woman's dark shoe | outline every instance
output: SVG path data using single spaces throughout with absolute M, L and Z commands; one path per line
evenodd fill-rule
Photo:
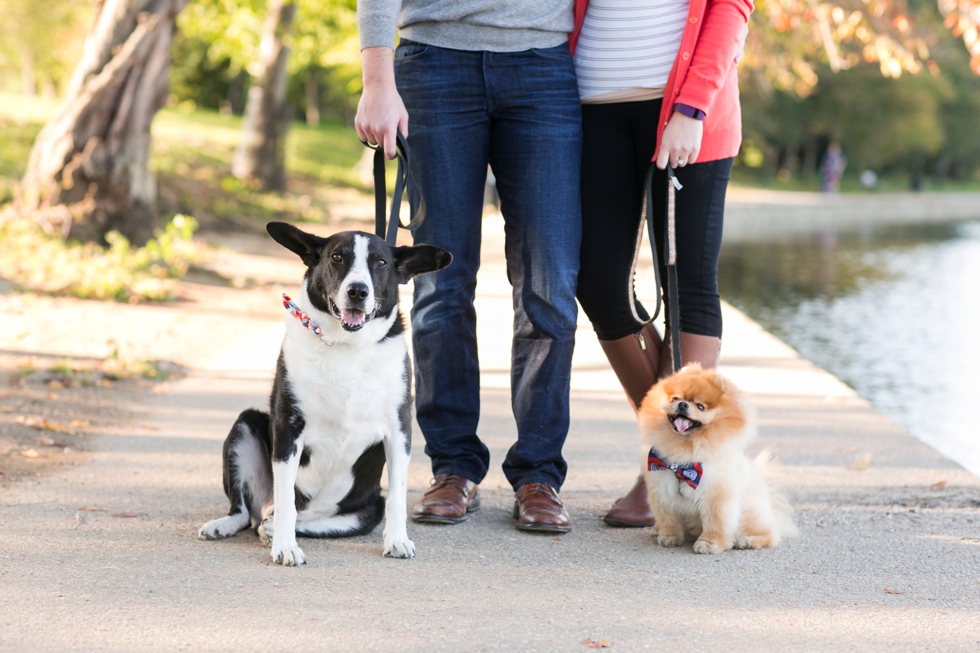
M 648 504 L 646 487 L 643 475 L 641 475 L 632 489 L 623 497 L 616 501 L 607 514 L 602 519 L 608 526 L 624 528 L 636 528 L 652 526 L 656 523 L 653 514 Z
M 560 499 L 556 490 L 546 483 L 528 483 L 518 489 L 515 495 L 514 517 L 517 521 L 516 528 L 520 530 L 556 533 L 565 533 L 571 531 L 570 518 Z
M 413 509 L 412 521 L 421 523 L 452 524 L 464 521 L 470 513 L 479 509 L 480 503 L 477 484 L 463 476 L 455 475 L 440 475 L 433 480 L 430 488 L 416 504 Z

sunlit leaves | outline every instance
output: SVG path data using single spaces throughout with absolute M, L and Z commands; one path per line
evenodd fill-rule
M 961 37 L 971 57 L 971 68 L 975 74 L 980 75 L 980 0 L 939 0 L 939 7 L 945 18 L 945 25 L 952 30 L 954 36 Z

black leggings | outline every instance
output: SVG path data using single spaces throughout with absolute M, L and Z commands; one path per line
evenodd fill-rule
M 630 275 L 643 201 L 643 186 L 656 146 L 656 135 L 662 99 L 641 102 L 583 105 L 582 211 L 583 231 L 577 296 L 600 340 L 615 340 L 638 332 L 642 326 L 632 313 L 629 302 L 635 302 L 637 315 L 646 321 L 648 314 L 635 296 Z M 720 300 L 717 288 L 717 263 L 721 247 L 725 196 L 733 159 L 729 158 L 679 167 L 674 173 L 684 188 L 676 193 L 676 223 L 677 267 L 681 331 L 720 338 L 722 331 Z M 667 173 L 658 169 L 654 174 L 654 212 L 658 254 L 663 252 Z M 667 301 L 665 260 L 660 256 L 663 298 Z

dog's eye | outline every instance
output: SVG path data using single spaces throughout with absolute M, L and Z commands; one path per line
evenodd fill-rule
M 671 403 L 674 403 L 678 401 L 678 397 L 672 397 L 671 399 Z
M 332 260 L 336 261 L 337 262 L 342 262 L 343 258 L 341 254 L 337 253 L 333 253 L 331 256 Z
M 697 403 L 696 406 L 699 411 L 704 411 L 705 409 L 704 405 Z
M 383 259 L 378 259 L 375 264 L 378 268 L 384 267 L 387 265 L 387 261 Z

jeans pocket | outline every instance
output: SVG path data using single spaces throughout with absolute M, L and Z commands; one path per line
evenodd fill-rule
M 427 44 L 420 43 L 403 39 L 398 46 L 395 53 L 395 59 L 397 60 L 416 57 L 421 55 L 430 50 L 431 46 Z
M 571 60 L 571 54 L 566 43 L 560 45 L 548 48 L 531 48 L 530 52 L 535 55 L 553 61 L 566 61 Z

